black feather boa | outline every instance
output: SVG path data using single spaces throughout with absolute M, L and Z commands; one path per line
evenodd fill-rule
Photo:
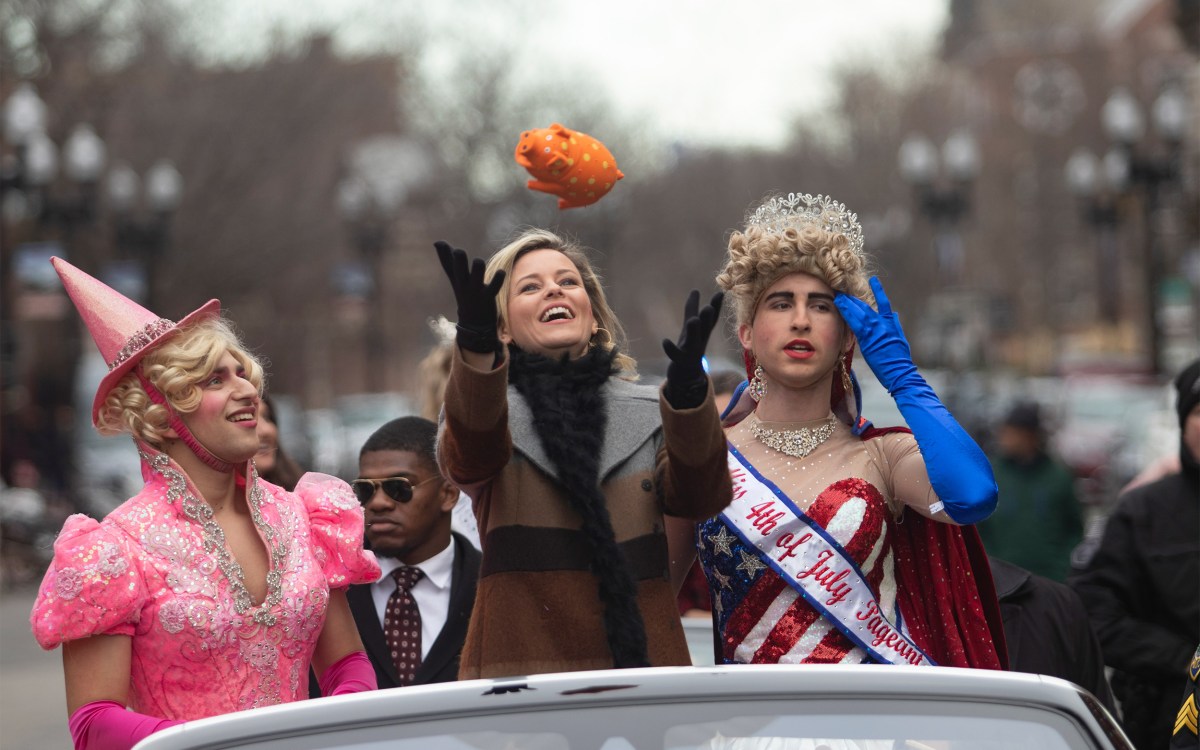
M 592 571 L 598 581 L 598 591 L 604 610 L 605 630 L 615 668 L 649 666 L 644 624 L 637 603 L 637 586 L 627 561 L 616 540 L 606 500 L 599 486 L 599 462 L 607 426 L 602 385 L 618 371 L 613 365 L 616 352 L 595 348 L 577 360 L 556 360 L 526 352 L 510 344 L 509 381 L 525 399 L 533 416 L 535 430 L 549 459 L 557 470 L 559 481 L 573 509 L 582 518 L 582 529 L 592 551 Z

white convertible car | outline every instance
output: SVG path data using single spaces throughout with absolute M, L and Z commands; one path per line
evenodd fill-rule
M 1033 675 L 938 667 L 756 665 L 615 670 L 540 675 L 391 689 L 263 708 L 192 722 L 150 736 L 136 750 L 516 750 L 961 750 L 1069 750 L 1133 748 L 1112 718 L 1090 694 L 1063 680 Z

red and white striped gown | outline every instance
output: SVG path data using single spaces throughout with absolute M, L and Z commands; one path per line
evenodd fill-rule
M 897 624 L 895 566 L 889 530 L 898 495 L 927 504 L 936 501 L 914 438 L 908 433 L 895 433 L 864 441 L 839 422 L 831 436 L 806 458 L 794 458 L 763 445 L 749 430 L 757 418 L 753 415 L 727 430 L 727 438 L 763 477 L 779 487 L 814 523 L 824 528 L 859 566 L 885 613 Z M 754 564 L 754 550 L 737 540 L 732 530 L 718 517 L 698 526 L 698 550 L 709 581 L 724 659 L 728 663 L 863 663 L 871 658 L 813 608 L 771 568 Z M 825 420 L 806 423 L 763 423 L 765 427 L 778 430 L 820 426 Z

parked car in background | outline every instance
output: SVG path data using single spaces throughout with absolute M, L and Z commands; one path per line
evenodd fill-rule
M 250 710 L 184 724 L 152 735 L 137 746 L 137 750 L 314 750 L 318 748 L 413 750 L 699 750 L 835 748 L 870 750 L 965 750 L 972 747 L 990 750 L 1132 750 L 1119 727 L 1092 696 L 1066 681 L 1034 675 L 940 667 L 746 665 L 742 666 L 628 669 L 540 675 L 389 689 Z

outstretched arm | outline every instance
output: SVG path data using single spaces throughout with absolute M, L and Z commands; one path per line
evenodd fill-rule
M 872 371 L 892 396 L 919 445 L 931 485 L 949 517 L 959 524 L 971 524 L 987 518 L 995 508 L 998 491 L 991 467 L 983 451 L 957 422 L 917 370 L 907 341 L 879 280 L 872 276 L 870 283 L 878 304 L 878 313 L 858 298 L 838 292 L 834 302 L 857 338 L 860 349 Z M 934 512 L 938 510 L 936 503 L 929 508 Z
M 486 264 L 479 257 L 469 264 L 465 250 L 454 248 L 444 241 L 436 241 L 435 247 L 441 264 L 452 286 L 457 304 L 456 340 L 466 362 L 479 370 L 493 369 L 503 358 L 503 348 L 497 334 L 498 313 L 496 307 L 496 296 L 507 274 L 502 270 L 498 271 L 489 283 L 484 282 Z
M 708 378 L 703 368 L 702 360 L 709 336 L 719 317 L 724 293 L 718 292 L 704 308 L 699 308 L 699 292 L 693 289 L 686 303 L 683 327 L 678 341 L 664 340 L 663 346 L 670 360 L 660 399 L 660 411 L 663 422 L 664 446 L 660 449 L 657 472 L 665 512 L 691 519 L 705 519 L 721 511 L 731 501 L 732 493 L 726 455 L 726 445 Z

